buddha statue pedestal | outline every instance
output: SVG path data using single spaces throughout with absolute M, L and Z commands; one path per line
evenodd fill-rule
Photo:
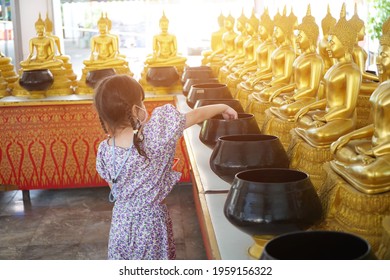
M 265 118 L 265 111 L 271 107 L 273 103 L 269 102 L 261 101 L 257 99 L 252 94 L 248 96 L 248 104 L 246 110 L 247 112 L 252 114 L 255 116 L 257 124 L 258 124 L 259 128 L 262 128 Z
M 267 109 L 265 112 L 265 117 L 263 125 L 261 130 L 263 134 L 272 135 L 273 135 L 277 136 L 280 140 L 285 150 L 287 150 L 290 145 L 292 136 L 290 132 L 291 130 L 292 129 L 296 127 L 296 123 L 297 122 L 284 120 L 274 115 L 270 110 L 271 109 Z
M 249 89 L 249 86 L 248 88 L 241 83 L 240 82 L 237 86 L 234 97 L 240 102 L 245 111 L 247 111 L 247 108 L 249 104 L 249 97 L 250 95 L 253 91 L 253 89 Z
M 325 177 L 321 186 L 318 191 L 323 207 L 324 221 L 319 227 L 326 230 L 331 230 L 349 232 L 360 236 L 368 241 L 371 245 L 374 252 L 377 253 L 382 239 L 383 228 L 382 223 L 383 217 L 390 215 L 390 192 L 374 195 L 366 194 L 359 191 L 348 183 L 332 170 L 330 162 L 323 164 L 323 171 Z
M 179 67 L 175 66 L 163 66 L 145 67 L 141 74 L 141 78 L 139 82 L 142 86 L 146 92 L 151 93 L 158 95 L 163 95 L 175 93 L 181 93 L 183 90 L 183 85 L 180 80 L 186 65 L 184 65 Z
M 228 76 L 226 80 L 226 83 L 232 95 L 232 96 L 236 96 L 237 90 L 238 85 L 242 82 L 241 78 L 240 78 L 235 74 L 233 73 Z
M 2 76 L 1 72 L 0 71 L 0 98 L 4 97 L 9 95 L 8 84 L 6 80 Z
M 324 163 L 333 159 L 333 156 L 330 151 L 330 147 L 319 148 L 321 147 L 314 147 L 309 144 L 298 135 L 295 130 L 291 130 L 291 141 L 289 146 L 287 152 L 290 162 L 290 168 L 297 169 L 305 172 L 309 174 L 313 184 L 317 191 L 324 181 L 325 176 L 323 168 Z
M 17 73 L 15 72 L 13 63 L 12 65 L 11 62 L 11 58 L 5 57 L 0 57 L 0 67 L 1 75 L 7 84 L 8 89 L 12 90 L 14 84 L 18 79 L 19 77 Z M 3 97 L 9 94 L 8 91 L 3 95 L 4 94 L 3 89 L 4 83 L 3 85 L 4 80 L 1 83 L 1 90 L 0 97 Z
M 382 233 L 382 239 L 378 250 L 376 254 L 379 259 L 390 260 L 390 216 L 387 216 L 383 218 L 382 223 L 383 232 Z

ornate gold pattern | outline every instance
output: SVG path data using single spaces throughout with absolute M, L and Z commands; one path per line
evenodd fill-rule
M 98 176 L 95 167 L 96 155 L 98 144 L 105 138 L 91 101 L 84 104 L 68 104 L 19 106 L 3 106 L 0 111 L 1 132 L 0 137 L 0 185 L 16 185 L 21 189 L 40 189 L 104 186 L 108 185 Z M 184 138 L 181 138 L 177 146 L 175 157 L 181 159 L 175 169 L 182 172 L 182 181 L 189 181 L 189 172 L 188 159 L 185 148 Z M 168 103 L 160 100 L 144 102 L 149 113 L 156 107 Z

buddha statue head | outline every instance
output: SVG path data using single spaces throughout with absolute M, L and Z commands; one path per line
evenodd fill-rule
M 357 34 L 356 31 L 351 24 L 346 18 L 346 12 L 345 3 L 343 3 L 340 15 L 340 18 L 336 24 L 330 29 L 329 34 L 328 43 L 329 41 L 328 52 L 329 56 L 335 58 L 340 58 L 348 53 L 351 54 L 355 43 Z
M 237 31 L 242 33 L 246 33 L 245 31 L 245 27 L 248 20 L 248 18 L 246 17 L 244 13 L 244 9 L 242 9 L 242 11 L 241 15 L 237 18 L 236 23 L 236 27 Z
M 218 18 L 218 24 L 220 28 L 223 28 L 224 26 L 225 17 L 222 12 L 222 10 Z
M 45 29 L 46 33 L 51 34 L 53 30 L 53 24 L 51 20 L 49 19 L 48 14 L 47 12 L 46 14 L 46 18 L 44 22 L 45 25 Z
M 364 40 L 365 32 L 365 25 L 363 20 L 359 18 L 357 10 L 357 3 L 355 3 L 354 12 L 354 14 L 349 21 L 353 28 L 357 34 L 357 41 L 361 41 Z
M 102 13 L 100 18 L 97 23 L 98 25 L 98 27 L 100 34 L 104 34 L 108 33 L 108 22 L 107 18 L 103 17 L 103 13 Z
M 332 16 L 330 12 L 330 8 L 329 3 L 327 7 L 327 12 L 326 16 L 322 19 L 321 24 L 321 26 L 324 38 L 325 37 L 327 37 L 331 28 L 336 24 L 337 20 Z
M 39 17 L 37 21 L 35 23 L 35 28 L 38 35 L 43 35 L 45 31 L 45 24 L 41 17 L 41 15 L 39 12 Z
M 376 58 L 376 63 L 381 83 L 382 82 L 387 80 L 390 79 L 390 17 L 383 23 L 382 28 L 382 35 L 380 39 L 380 44 L 377 57 Z
M 232 31 L 234 27 L 235 20 L 233 16 L 229 13 L 229 14 L 225 19 L 224 24 L 225 28 L 229 31 Z
M 274 23 L 272 19 L 270 17 L 268 8 L 266 8 L 260 18 L 259 27 L 259 35 L 261 36 L 262 40 L 266 40 L 270 35 L 271 37 L 274 29 Z
M 167 33 L 169 24 L 169 21 L 165 14 L 164 10 L 163 13 L 163 14 L 159 21 L 159 25 L 161 30 L 163 33 Z
M 258 31 L 259 25 L 259 20 L 256 16 L 255 14 L 255 10 L 253 8 L 251 16 L 248 20 L 246 24 L 246 28 L 248 32 L 248 33 L 252 35 Z
M 293 29 L 296 21 L 296 17 L 294 16 L 286 16 L 286 6 L 284 6 L 283 15 L 279 16 L 275 16 L 275 21 L 274 19 L 275 27 L 274 33 L 273 35 L 275 39 L 278 44 L 282 43 L 286 41 L 290 42 L 291 37 L 293 34 Z
M 298 29 L 297 43 L 298 47 L 298 48 L 305 49 L 309 47 L 307 46 L 303 46 L 304 40 L 302 40 L 302 36 L 306 36 L 308 39 L 307 43 L 308 43 L 313 46 L 316 46 L 319 34 L 319 28 L 315 21 L 315 19 L 311 14 L 311 10 L 310 3 L 308 6 L 306 15 L 302 19 L 302 23 L 298 25 L 297 29 Z

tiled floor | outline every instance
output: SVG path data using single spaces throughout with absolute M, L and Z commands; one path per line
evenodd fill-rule
M 0 192 L 0 259 L 34 259 L 47 260 L 54 259 L 67 260 L 90 259 L 95 260 L 106 259 L 107 253 L 107 244 L 111 215 L 112 204 L 108 202 L 109 188 L 87 188 L 83 189 L 43 190 L 30 191 L 31 203 L 23 203 L 21 191 L 14 191 Z M 203 244 L 194 204 L 191 185 L 181 184 L 176 186 L 166 200 L 173 222 L 177 253 L 177 259 L 207 259 Z

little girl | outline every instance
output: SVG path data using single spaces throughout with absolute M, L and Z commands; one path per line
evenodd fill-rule
M 148 116 L 143 103 L 144 97 L 144 90 L 137 81 L 126 75 L 113 75 L 101 81 L 95 90 L 94 103 L 104 130 L 109 135 L 108 139 L 101 142 L 98 149 L 96 163 L 97 172 L 111 187 L 110 200 L 115 202 L 113 209 L 108 248 L 108 259 L 175 259 L 175 246 L 173 238 L 172 223 L 167 208 L 163 201 L 180 178 L 181 174 L 172 170 L 177 141 L 181 136 L 184 129 L 221 113 L 225 119 L 237 118 L 237 112 L 225 104 L 220 104 L 201 107 L 184 114 L 177 111 L 175 107 L 170 104 L 155 108 L 148 122 Z

